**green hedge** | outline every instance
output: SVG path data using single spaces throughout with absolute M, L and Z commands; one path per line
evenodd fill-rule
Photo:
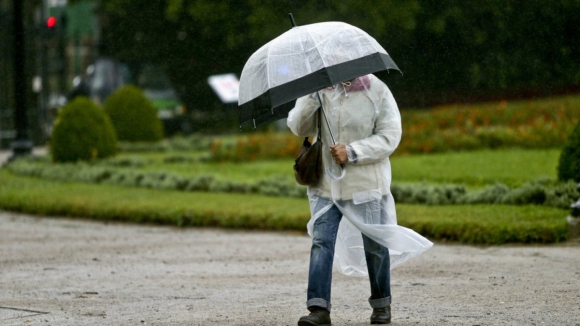
M 292 180 L 283 176 L 275 176 L 253 182 L 245 182 L 222 180 L 210 174 L 205 174 L 193 176 L 186 176 L 169 173 L 140 171 L 135 169 L 123 169 L 118 166 L 130 166 L 134 167 L 143 164 L 143 160 L 135 159 L 116 159 L 106 160 L 93 164 L 82 163 L 74 164 L 52 164 L 43 159 L 22 159 L 14 161 L 7 166 L 11 172 L 22 175 L 33 176 L 55 181 L 76 181 L 92 183 L 104 183 L 135 187 L 159 189 L 166 189 L 186 191 L 203 191 L 233 193 L 247 193 L 300 198 L 306 198 L 306 188 L 297 184 Z
M 272 196 L 301 198 L 306 196 L 306 189 L 287 176 L 275 175 L 268 178 L 251 182 L 245 182 L 219 179 L 210 174 L 187 176 L 169 173 L 141 171 L 136 168 L 145 164 L 143 160 L 114 158 L 97 163 L 53 164 L 41 159 L 23 159 L 15 161 L 8 165 L 8 169 L 16 174 L 39 177 L 59 181 L 77 181 L 93 183 L 104 183 L 135 187 L 189 191 L 203 191 L 227 193 L 241 193 L 260 194 Z M 391 191 L 397 203 L 437 205 L 464 204 L 498 204 L 519 205 L 536 204 L 566 209 L 580 197 L 574 181 L 558 182 L 548 179 L 540 179 L 525 183 L 522 187 L 511 188 L 500 183 L 486 186 L 482 189 L 470 190 L 461 185 L 399 184 L 391 184 Z M 121 167 L 135 167 L 130 169 Z
M 459 204 L 491 204 L 524 205 L 531 204 L 542 205 L 566 209 L 580 197 L 574 182 L 558 182 L 548 179 L 538 179 L 526 183 L 520 187 L 512 188 L 500 183 L 489 185 L 481 189 L 467 191 L 466 188 L 460 185 L 437 185 L 421 184 L 407 185 L 391 184 L 391 190 L 396 202 L 414 204 L 442 205 Z
M 136 142 L 120 141 L 118 145 L 120 152 L 156 152 L 179 151 L 204 151 L 209 150 L 213 137 L 196 134 L 185 136 L 179 135 L 156 142 Z
M 50 144 L 50 150 L 52 158 L 55 162 L 75 162 L 81 160 L 86 161 L 114 156 L 117 151 L 117 137 L 111 121 L 107 115 L 89 99 L 85 97 L 80 97 L 65 105 L 59 112 L 54 127 Z
M 559 161 L 558 170 L 558 178 L 563 181 L 572 180 L 580 183 L 580 123 L 579 121 L 575 128 L 569 136 L 565 146 L 562 151 Z
M 153 142 L 161 140 L 164 134 L 162 121 L 158 118 L 156 109 L 151 102 L 138 87 L 131 85 L 127 85 L 115 91 L 112 95 L 108 97 L 103 106 L 103 110 L 109 115 L 116 131 L 119 140 L 131 142 Z

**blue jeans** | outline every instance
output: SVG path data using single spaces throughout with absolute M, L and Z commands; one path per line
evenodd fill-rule
M 330 301 L 333 260 L 337 233 L 342 214 L 337 206 L 333 204 L 331 208 L 316 220 L 313 229 L 313 237 L 311 250 L 307 297 L 307 305 L 308 309 L 315 307 L 321 307 L 331 311 L 331 306 Z M 382 308 L 391 304 L 390 276 L 390 259 L 388 249 L 362 234 L 371 292 L 369 302 L 372 308 Z

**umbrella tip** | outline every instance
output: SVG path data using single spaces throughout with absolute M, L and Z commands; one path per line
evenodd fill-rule
M 293 16 L 292 13 L 288 13 L 288 15 L 290 19 L 292 26 L 292 27 L 296 27 L 297 26 Z

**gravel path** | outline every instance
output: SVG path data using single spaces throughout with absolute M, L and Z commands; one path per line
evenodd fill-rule
M 310 239 L 304 234 L 143 226 L 52 218 L 42 218 L 0 211 L 0 325 L 296 325 L 297 318 L 306 313 L 305 302 Z M 423 255 L 397 268 L 392 272 L 393 310 L 393 325 L 580 325 L 580 242 L 559 245 L 479 247 L 438 243 Z M 370 311 L 366 301 L 369 291 L 368 280 L 335 274 L 333 285 L 333 325 L 367 325 Z
M 0 151 L 0 166 L 1 166 L 9 161 L 13 154 L 12 151 L 13 150 L 3 149 L 1 150 Z M 32 154 L 36 156 L 46 156 L 48 153 L 48 148 L 46 147 L 36 147 L 32 148 Z

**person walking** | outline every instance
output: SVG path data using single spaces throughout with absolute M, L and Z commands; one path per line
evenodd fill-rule
M 322 105 L 323 111 L 321 127 L 321 143 L 329 145 L 329 151 L 323 151 L 323 166 L 327 171 L 318 184 L 307 188 L 311 213 L 311 218 L 307 226 L 308 232 L 312 239 L 306 306 L 310 314 L 299 319 L 298 326 L 331 325 L 331 285 L 333 264 L 341 272 L 348 275 L 368 275 L 371 292 L 368 302 L 373 309 L 370 319 L 371 324 L 388 324 L 391 320 L 391 303 L 390 270 L 399 264 L 429 249 L 434 244 L 412 230 L 397 225 L 394 199 L 390 192 L 391 172 L 389 157 L 396 149 L 401 139 L 401 119 L 395 99 L 386 85 L 374 75 L 369 74 L 322 90 L 316 93 L 299 98 L 295 106 L 289 113 L 287 123 L 293 134 L 304 137 L 317 135 L 317 110 Z M 337 143 L 333 144 L 331 130 Z

